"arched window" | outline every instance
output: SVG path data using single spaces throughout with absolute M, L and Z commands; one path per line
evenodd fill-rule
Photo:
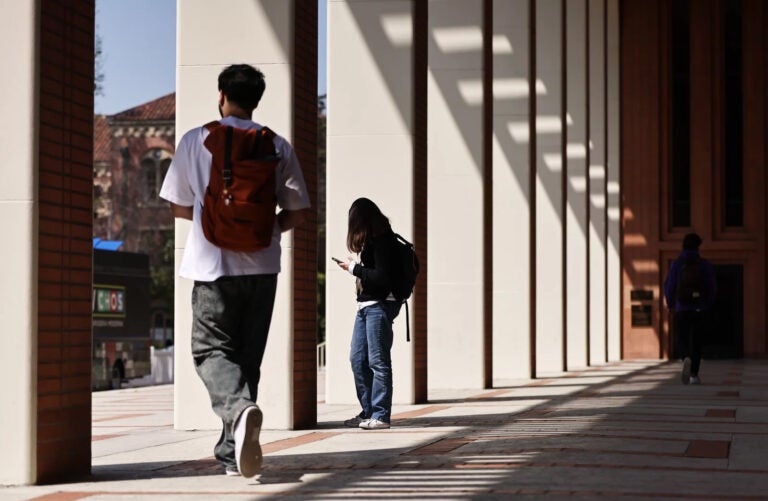
M 141 163 L 141 172 L 143 200 L 150 203 L 159 201 L 158 195 L 164 179 L 170 165 L 172 156 L 170 152 L 159 148 L 154 148 L 147 151 L 142 158 Z

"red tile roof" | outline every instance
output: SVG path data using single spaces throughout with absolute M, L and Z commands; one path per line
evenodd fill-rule
M 110 121 L 140 121 L 163 120 L 174 120 L 175 116 L 175 92 L 159 98 L 110 116 Z
M 107 117 L 103 115 L 94 115 L 94 147 L 93 152 L 94 158 L 94 162 L 108 162 L 110 158 L 111 144 L 111 137 L 109 127 L 107 123 Z

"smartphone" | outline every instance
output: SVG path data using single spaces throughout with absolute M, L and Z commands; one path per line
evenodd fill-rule
M 337 258 L 333 257 L 330 258 L 337 263 L 341 264 L 343 261 Z

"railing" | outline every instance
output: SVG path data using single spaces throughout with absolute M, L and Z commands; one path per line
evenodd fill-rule
M 324 369 L 326 365 L 326 344 L 327 343 L 323 342 L 317 345 L 317 365 L 318 369 Z

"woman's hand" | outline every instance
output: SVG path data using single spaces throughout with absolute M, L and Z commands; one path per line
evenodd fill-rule
M 339 267 L 349 272 L 351 268 L 353 268 L 355 264 L 354 260 L 350 257 L 345 261 L 338 263 Z

